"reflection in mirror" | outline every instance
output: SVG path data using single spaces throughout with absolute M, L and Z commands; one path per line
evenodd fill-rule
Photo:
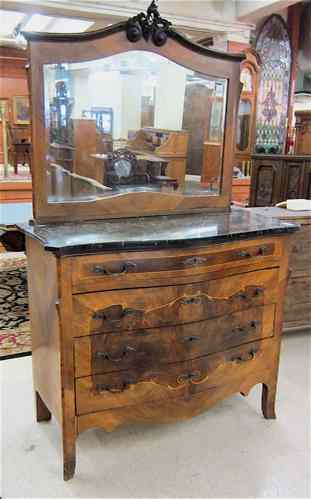
M 226 107 L 227 81 L 204 75 L 181 66 L 159 55 L 143 51 L 132 51 L 98 60 L 77 63 L 49 64 L 44 66 L 44 85 L 48 198 L 49 202 L 93 201 L 100 198 L 109 197 L 126 192 L 146 191 L 180 193 L 187 196 L 198 195 L 219 195 L 223 158 L 224 136 L 224 119 Z
M 237 147 L 240 151 L 244 151 L 248 148 L 249 142 L 250 136 L 249 138 L 250 131 L 251 109 L 251 102 L 247 99 L 241 99 L 239 105 L 238 117 L 237 136 Z
M 243 68 L 241 72 L 240 79 L 240 80 L 243 85 L 242 92 L 246 92 L 251 93 L 253 90 L 252 78 L 252 74 L 249 68 Z

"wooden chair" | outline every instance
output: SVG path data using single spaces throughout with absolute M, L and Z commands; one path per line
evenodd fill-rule
M 10 163 L 12 163 L 14 168 L 14 173 L 17 174 L 18 172 L 18 164 L 21 163 L 25 166 L 26 162 L 31 170 L 31 140 L 30 127 L 29 125 L 23 126 L 14 126 L 9 124 L 8 128 L 9 134 L 9 151 Z

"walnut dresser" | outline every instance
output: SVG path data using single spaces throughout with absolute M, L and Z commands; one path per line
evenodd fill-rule
M 67 480 L 73 475 L 75 467 L 75 440 L 80 432 L 91 427 L 102 427 L 109 432 L 125 422 L 168 422 L 191 417 L 237 391 L 246 395 L 255 384 L 263 383 L 262 408 L 265 418 L 273 418 L 281 338 L 283 301 L 288 275 L 287 239 L 296 226 L 252 215 L 245 209 L 234 209 L 231 214 L 149 218 L 137 220 L 84 223 L 77 235 L 75 225 L 68 224 L 58 228 L 21 226 L 27 237 L 31 315 L 33 336 L 33 369 L 38 421 L 51 419 L 51 412 L 62 426 L 64 451 L 64 475 Z
M 63 443 L 64 480 L 72 479 L 75 469 L 77 436 L 86 429 L 97 427 L 110 431 L 123 424 L 142 422 L 167 423 L 192 417 L 236 392 L 246 395 L 255 384 L 263 384 L 262 407 L 265 418 L 273 419 L 281 338 L 283 301 L 288 275 L 288 242 L 297 225 L 267 219 L 243 209 L 231 209 L 232 170 L 240 86 L 240 66 L 244 55 L 217 52 L 193 43 L 178 33 L 161 17 L 154 0 L 146 11 L 126 21 L 99 31 L 71 34 L 26 33 L 30 63 L 30 88 L 32 109 L 33 179 L 33 220 L 19 227 L 26 237 L 33 345 L 33 376 L 38 421 L 49 420 L 52 414 L 60 424 Z M 104 102 L 109 110 L 112 150 L 105 156 L 110 181 L 94 172 L 94 157 L 79 134 L 79 142 L 83 159 L 83 173 L 73 171 L 70 163 L 55 154 L 55 140 L 62 149 L 77 140 L 74 122 L 99 111 Z M 167 134 L 174 132 L 175 138 L 184 136 L 182 159 L 171 168 L 164 147 Z M 217 145 L 212 177 L 205 176 L 207 141 Z M 54 98 L 71 103 L 59 121 Z M 132 147 L 131 137 L 139 135 L 142 128 L 153 131 Z M 91 129 L 99 135 L 107 123 L 96 119 Z M 159 154 L 146 154 L 146 147 Z

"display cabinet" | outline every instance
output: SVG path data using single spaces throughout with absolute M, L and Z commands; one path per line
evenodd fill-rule
M 249 49 L 245 51 L 246 58 L 241 65 L 241 82 L 243 85 L 239 104 L 236 137 L 235 160 L 234 166 L 239 168 L 245 176 L 250 176 L 251 172 L 251 155 L 254 148 L 256 124 L 257 97 L 257 93 L 260 77 L 260 57 L 254 49 Z
M 110 431 L 125 423 L 143 422 L 166 423 L 193 417 L 233 393 L 247 394 L 257 382 L 263 385 L 262 408 L 265 418 L 273 418 L 281 338 L 283 297 L 287 280 L 287 248 L 289 236 L 297 227 L 250 214 L 246 209 L 229 210 L 237 112 L 240 89 L 240 55 L 222 54 L 194 44 L 179 34 L 160 15 L 154 1 L 147 12 L 104 30 L 73 35 L 27 34 L 31 66 L 34 162 L 33 167 L 34 197 L 34 221 L 20 226 L 26 236 L 33 353 L 32 357 L 37 421 L 47 421 L 54 415 L 62 431 L 64 479 L 72 478 L 75 470 L 77 437 L 84 430 L 97 427 Z M 51 117 L 59 75 L 66 76 L 71 107 L 66 124 L 66 135 L 74 140 L 65 147 L 75 147 L 71 169 L 51 146 Z M 108 107 L 113 113 L 111 133 L 105 131 L 107 141 L 97 141 L 98 120 L 83 111 Z
M 305 111 L 295 111 L 295 118 L 296 119 L 295 126 L 296 132 L 295 147 L 295 153 L 298 155 L 311 155 L 311 113 L 310 109 Z
M 311 155 L 276 155 L 254 154 L 252 157 L 252 166 L 250 206 L 273 206 L 278 203 L 290 199 L 304 198 L 305 199 L 311 199 Z

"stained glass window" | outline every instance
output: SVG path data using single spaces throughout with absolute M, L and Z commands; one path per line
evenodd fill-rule
M 281 16 L 273 15 L 264 24 L 257 40 L 256 49 L 262 59 L 261 78 L 258 94 L 256 129 L 256 151 L 268 153 L 283 153 L 286 139 L 286 129 L 291 67 L 291 45 L 288 32 L 285 24 Z

